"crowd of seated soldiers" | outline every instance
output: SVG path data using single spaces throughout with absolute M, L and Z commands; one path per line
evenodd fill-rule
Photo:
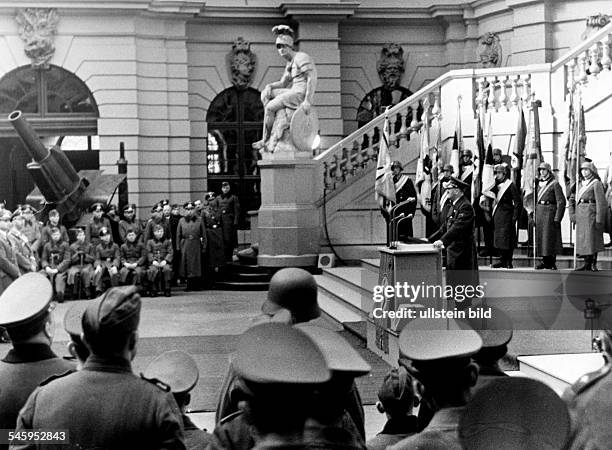
M 0 202 L 0 213 L 7 224 L 6 239 L 12 254 L 1 257 L 17 269 L 11 278 L 31 272 L 39 271 L 50 279 L 54 290 L 54 300 L 61 302 L 66 298 L 95 298 L 108 288 L 121 285 L 137 285 L 140 289 L 140 294 L 154 296 L 160 295 L 171 296 L 171 288 L 186 280 L 189 288 L 211 285 L 213 276 L 206 272 L 217 272 L 226 261 L 222 258 L 212 259 L 210 264 L 206 264 L 207 233 L 212 244 L 208 250 L 223 255 L 224 249 L 215 248 L 223 245 L 223 237 L 214 238 L 214 234 L 221 234 L 220 217 L 215 206 L 215 194 L 211 192 L 206 194 L 204 201 L 188 202 L 181 206 L 162 199 L 152 207 L 149 218 L 145 220 L 136 218 L 137 207 L 133 204 L 126 205 L 120 212 L 115 204 L 107 207 L 100 203 L 93 204 L 88 212 L 90 217 L 68 231 L 64 225 L 59 212 L 55 209 L 48 211 L 48 220 L 44 224 L 37 219 L 35 209 L 30 204 L 20 205 L 12 212 L 6 209 L 4 204 Z M 192 216 L 200 229 L 196 244 L 188 248 L 194 255 L 182 255 L 182 242 L 193 236 L 181 235 L 181 218 Z M 194 273 L 190 263 L 195 259 L 202 260 L 198 272 Z

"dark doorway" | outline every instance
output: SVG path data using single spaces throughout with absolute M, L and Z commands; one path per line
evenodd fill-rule
M 261 204 L 260 183 L 260 176 L 257 162 L 260 158 L 259 153 L 251 148 L 251 144 L 261 138 L 264 110 L 260 98 L 260 92 L 252 88 L 240 89 L 232 87 L 223 91 L 214 99 L 209 108 L 207 116 L 208 129 L 207 150 L 208 191 L 214 191 L 217 195 L 221 193 L 221 182 L 228 181 L 232 186 L 232 191 L 239 197 L 241 208 L 240 228 L 249 228 L 246 212 L 250 210 L 257 210 Z

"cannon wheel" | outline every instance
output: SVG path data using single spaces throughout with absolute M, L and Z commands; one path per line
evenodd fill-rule
M 319 130 L 319 125 L 318 116 L 314 107 L 311 106 L 309 115 L 305 114 L 302 106 L 300 105 L 293 115 L 290 125 L 290 132 L 293 143 L 298 151 L 308 152 L 312 152 L 312 146 L 315 138 Z

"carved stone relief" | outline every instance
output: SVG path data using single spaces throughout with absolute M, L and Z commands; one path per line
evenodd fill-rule
M 502 62 L 502 50 L 499 36 L 496 34 L 488 31 L 481 39 L 479 43 L 479 55 L 481 66 L 485 68 L 494 67 L 500 67 Z
M 57 9 L 51 8 L 23 8 L 17 10 L 16 20 L 19 27 L 19 34 L 24 43 L 24 52 L 31 59 L 33 67 L 43 66 L 47 66 L 55 51 L 54 40 L 59 20 Z
M 243 89 L 247 87 L 251 84 L 255 70 L 257 61 L 256 56 L 251 50 L 251 46 L 250 42 L 246 41 L 241 37 L 238 37 L 232 46 L 232 50 L 228 56 L 228 66 L 230 73 L 231 81 L 234 86 L 239 89 Z
M 404 50 L 398 43 L 387 43 L 382 49 L 377 64 L 377 71 L 383 86 L 378 87 L 369 92 L 360 103 L 357 114 L 357 122 L 360 127 L 367 123 L 377 116 L 381 114 L 387 106 L 392 106 L 400 102 L 412 94 L 410 90 L 400 85 L 402 77 L 405 71 Z
M 587 17 L 586 22 L 586 28 L 581 37 L 584 40 L 588 38 L 590 34 L 597 31 L 610 23 L 610 16 L 606 14 L 599 13 L 599 14 Z

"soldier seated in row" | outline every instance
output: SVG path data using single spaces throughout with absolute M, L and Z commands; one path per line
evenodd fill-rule
M 93 283 L 95 287 L 97 296 L 101 295 L 104 290 L 104 282 L 103 278 L 105 273 L 109 274 L 111 286 L 115 287 L 119 285 L 119 276 L 118 272 L 120 256 L 119 246 L 111 241 L 111 230 L 103 226 L 99 232 L 101 242 L 95 247 L 95 258 Z
M 137 240 L 137 234 L 135 230 L 131 228 L 127 230 L 125 243 L 121 245 L 120 252 L 121 267 L 120 272 L 120 279 L 122 284 L 132 284 L 137 286 L 141 286 L 143 276 L 145 272 L 146 252 L 143 244 Z
M 59 212 L 55 209 L 48 212 L 48 221 L 46 225 L 42 227 L 41 234 L 41 244 L 43 248 L 46 243 L 51 241 L 51 228 L 55 227 L 59 228 L 62 236 L 62 240 L 69 243 L 69 237 L 66 228 L 60 224 L 60 216 Z
M 62 239 L 60 228 L 54 227 L 50 229 L 51 237 L 51 241 L 45 244 L 43 248 L 41 264 L 43 272 L 49 279 L 54 287 L 55 293 L 55 299 L 59 302 L 63 302 L 66 282 L 66 272 L 70 264 L 70 250 L 68 242 Z
M 170 285 L 172 274 L 172 264 L 173 252 L 171 240 L 165 237 L 164 226 L 160 224 L 156 224 L 153 228 L 154 239 L 150 239 L 147 243 L 147 250 L 149 266 L 148 271 L 148 278 L 152 297 L 157 296 L 158 292 L 163 291 L 166 297 L 171 297 Z
M 94 248 L 92 244 L 86 241 L 85 227 L 77 227 L 76 241 L 70 246 L 71 256 L 71 265 L 68 271 L 67 278 L 67 284 L 73 288 L 73 298 L 79 298 L 81 289 L 85 291 L 89 298 L 93 298 L 93 293 L 90 291 L 92 282 L 93 270 L 93 264 L 95 260 L 94 252 Z

